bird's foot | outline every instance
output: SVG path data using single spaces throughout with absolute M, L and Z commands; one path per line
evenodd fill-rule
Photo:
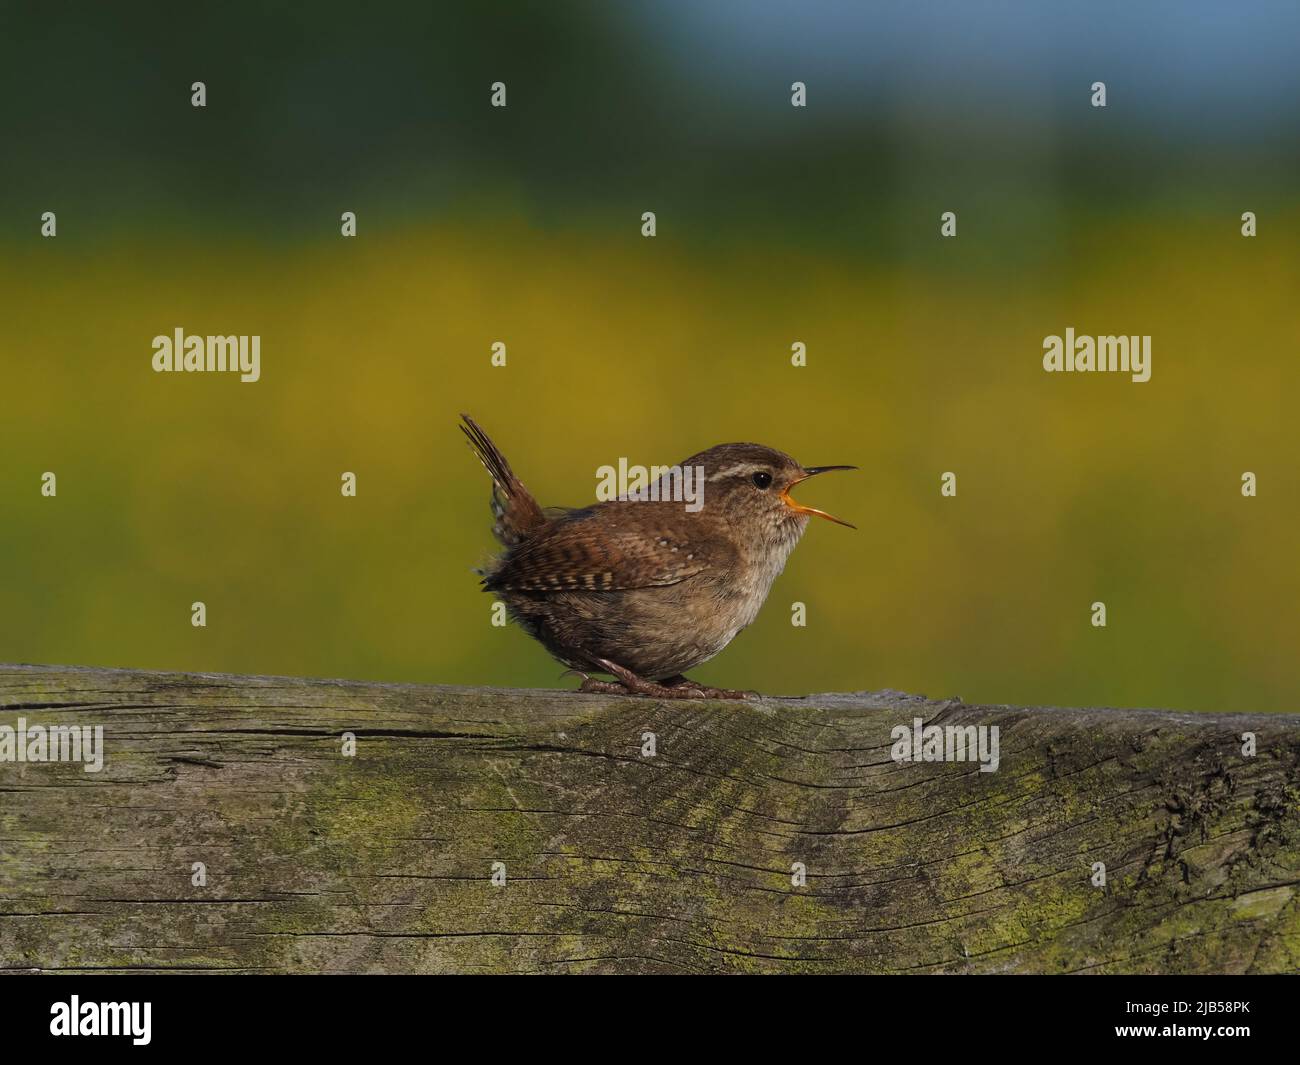
M 574 669 L 567 671 L 583 678 L 579 691 L 585 693 L 628 695 L 666 699 L 717 699 L 744 700 L 761 697 L 758 692 L 723 689 L 701 685 L 681 675 L 671 677 L 662 682 L 648 680 L 609 660 L 599 659 L 599 666 L 618 679 L 614 681 L 599 680 L 580 670 Z
M 583 674 L 583 680 L 578 690 L 584 693 L 592 693 L 626 695 L 631 694 L 623 684 L 613 681 L 600 680 Z
M 621 683 L 601 680 L 592 677 L 587 673 L 574 667 L 560 674 L 561 678 L 573 675 L 583 678 L 578 691 L 584 693 L 615 694 L 628 694 L 627 690 Z
M 745 691 L 703 686 L 682 675 L 678 675 L 667 679 L 662 683 L 671 688 L 689 688 L 696 698 L 742 700 L 761 698 L 761 694 L 755 691 Z
M 655 698 L 670 699 L 746 699 L 758 693 L 747 693 L 703 686 L 681 675 L 677 675 L 660 682 L 645 679 L 608 660 L 603 659 L 599 662 L 604 669 L 614 675 L 629 693 Z

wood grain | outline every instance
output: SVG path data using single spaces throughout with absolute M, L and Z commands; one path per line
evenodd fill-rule
M 106 759 L 99 774 L 75 764 L 0 763 L 0 968 L 12 971 L 433 972 L 1275 972 L 1300 970 L 1300 717 L 971 706 L 884 692 L 769 699 L 754 704 L 673 702 L 564 693 L 30 666 L 0 666 L 0 723 L 103 725 Z M 970 763 L 898 763 L 890 758 L 891 730 L 920 716 L 928 723 L 999 726 L 1001 763 L 993 774 Z M 1257 755 L 1243 757 L 1241 733 L 1257 734 Z M 1106 887 L 1091 884 L 1094 862 L 1106 863 Z M 341 755 L 344 732 L 357 735 L 356 756 Z M 493 862 L 505 863 L 505 887 L 490 883 Z M 656 756 L 642 756 L 643 733 L 656 734 Z M 807 866 L 806 885 L 791 884 L 794 862 Z M 207 886 L 192 884 L 194 862 L 206 866 Z

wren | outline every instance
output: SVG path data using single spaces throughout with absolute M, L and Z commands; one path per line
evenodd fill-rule
M 495 536 L 506 549 L 482 574 L 482 586 L 505 603 L 509 616 L 582 680 L 579 690 L 667 698 L 748 698 L 752 693 L 701 686 L 683 674 L 714 657 L 753 621 L 813 514 L 852 528 L 851 524 L 791 499 L 790 489 L 811 476 L 856 466 L 804 466 L 780 451 L 753 443 L 718 444 L 681 462 L 680 469 L 703 468 L 702 504 L 693 511 L 669 499 L 616 499 L 581 508 L 543 511 L 488 436 L 464 414 L 461 428 L 493 481 L 491 500 Z M 614 681 L 595 679 L 590 673 L 608 674 Z

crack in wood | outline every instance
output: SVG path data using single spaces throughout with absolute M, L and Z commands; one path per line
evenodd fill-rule
M 885 692 L 681 705 L 613 696 L 35 666 L 0 666 L 1 713 L 37 723 L 105 724 L 105 766 L 93 775 L 79 765 L 0 762 L 0 849 L 0 970 L 32 972 L 638 971 L 643 972 L 1290 972 L 1300 970 L 1300 717 L 992 707 Z M 966 763 L 892 761 L 891 729 L 920 717 L 925 724 L 998 726 L 1004 737 L 997 773 Z M 1258 755 L 1241 755 L 1241 732 L 1257 733 Z M 657 733 L 656 757 L 640 755 L 644 731 Z M 337 741 L 345 731 L 357 737 L 354 758 Z M 504 862 L 505 885 L 492 884 L 493 862 Z M 1094 863 L 1105 864 L 1105 887 L 1093 886 Z

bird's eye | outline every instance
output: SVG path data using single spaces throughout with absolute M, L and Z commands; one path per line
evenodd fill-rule
M 752 474 L 752 481 L 759 489 L 766 489 L 772 484 L 772 474 L 760 471 Z

